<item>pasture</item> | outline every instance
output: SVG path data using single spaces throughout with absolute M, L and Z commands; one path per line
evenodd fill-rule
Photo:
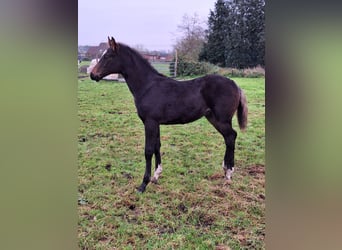
M 151 65 L 159 72 L 169 77 L 170 77 L 170 71 L 169 66 L 170 68 L 170 62 L 151 62 Z
M 132 96 L 125 83 L 103 81 L 96 83 L 88 79 L 79 79 L 78 102 L 78 114 L 80 122 L 78 138 L 78 207 L 79 219 L 78 226 L 79 248 L 84 249 L 260 249 L 265 249 L 265 78 L 233 78 L 245 92 L 248 102 L 249 112 L 247 132 L 243 133 L 238 129 L 236 115 L 233 119 L 233 126 L 238 133 L 235 152 L 235 169 L 232 185 L 227 185 L 223 178 L 222 162 L 225 148 L 223 138 L 204 118 L 190 124 L 180 125 L 161 126 L 161 146 L 163 172 L 157 184 L 149 184 L 144 194 L 137 194 L 136 189 L 140 184 L 145 169 L 144 146 L 144 127 L 137 115 Z

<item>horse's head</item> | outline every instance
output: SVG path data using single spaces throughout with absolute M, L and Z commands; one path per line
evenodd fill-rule
M 120 73 L 121 69 L 121 60 L 118 58 L 119 46 L 113 37 L 110 39 L 108 36 L 108 41 L 109 47 L 105 52 L 93 69 L 90 74 L 90 78 L 93 80 L 98 81 L 100 80 L 104 77 L 110 74 L 115 73 Z

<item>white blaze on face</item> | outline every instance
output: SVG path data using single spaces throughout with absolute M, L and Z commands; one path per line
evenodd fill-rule
M 159 178 L 161 174 L 163 169 L 162 170 L 162 165 L 160 165 L 162 164 L 158 165 L 157 169 L 155 170 L 154 175 L 152 179 L 152 182 L 157 182 L 157 181 Z
M 101 56 L 102 58 L 104 56 L 107 51 L 107 49 L 105 50 L 104 51 Z

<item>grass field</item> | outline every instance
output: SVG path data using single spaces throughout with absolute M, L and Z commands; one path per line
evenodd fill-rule
M 78 199 L 79 223 L 78 227 L 79 247 L 83 249 L 265 249 L 265 225 L 265 78 L 233 78 L 245 92 L 249 105 L 249 124 L 246 133 L 239 132 L 235 116 L 232 122 L 238 133 L 235 155 L 236 165 L 232 185 L 224 183 L 222 163 L 225 148 L 222 136 L 204 119 L 185 125 L 161 126 L 161 133 L 163 172 L 158 184 L 149 184 L 144 194 L 137 194 L 136 189 L 141 183 L 145 168 L 144 153 L 144 127 L 137 115 L 132 97 L 125 83 L 105 82 L 96 83 L 86 79 L 79 79 L 78 101 L 80 125 L 78 138 L 79 142 Z
M 81 62 L 78 67 L 85 66 L 89 66 L 90 65 L 90 61 L 81 61 Z
M 170 62 L 151 62 L 151 65 L 159 72 L 167 76 L 170 76 L 170 71 L 169 66 L 170 68 Z

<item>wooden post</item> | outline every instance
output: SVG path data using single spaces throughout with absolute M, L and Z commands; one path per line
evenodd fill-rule
M 174 77 L 177 77 L 177 67 L 178 57 L 177 50 L 175 50 L 175 58 L 174 73 Z

